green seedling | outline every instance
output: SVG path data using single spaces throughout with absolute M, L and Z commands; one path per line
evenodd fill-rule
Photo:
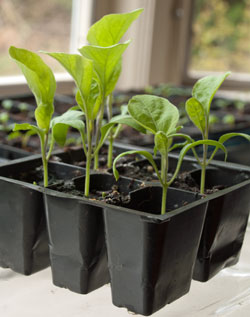
M 230 114 L 225 115 L 222 119 L 222 123 L 229 125 L 234 125 L 235 123 L 235 119 L 234 115 Z
M 29 105 L 28 104 L 24 102 L 20 102 L 17 107 L 18 107 L 18 108 L 21 112 L 25 112 L 28 111 L 29 107 Z
M 4 109 L 8 111 L 11 110 L 14 105 L 14 104 L 13 100 L 9 99 L 6 99 L 2 101 L 2 106 Z
M 108 129 L 102 139 L 96 145 L 96 149 L 93 145 L 93 141 L 95 132 L 97 118 L 100 111 L 103 98 L 102 91 L 100 86 L 99 77 L 96 76 L 94 70 L 93 61 L 77 54 L 55 53 L 46 53 L 54 58 L 64 67 L 74 80 L 77 87 L 76 99 L 78 106 L 85 118 L 85 122 L 84 129 L 77 129 L 81 132 L 83 148 L 86 158 L 86 168 L 85 187 L 84 194 L 87 198 L 89 196 L 90 176 L 90 170 L 92 161 L 95 156 L 97 149 L 99 150 L 107 136 L 109 131 Z
M 212 115 L 209 115 L 209 125 L 211 126 L 215 124 L 219 123 L 220 120 L 218 116 L 214 114 L 210 114 Z
M 14 131 L 8 134 L 7 139 L 9 141 L 17 139 L 21 140 L 21 147 L 24 149 L 26 149 L 28 145 L 29 139 L 30 141 L 31 136 L 36 134 L 36 132 L 31 130 L 29 130 L 24 133 L 23 133 L 20 131 Z
M 199 145 L 203 145 L 203 156 L 201 160 L 196 156 L 198 163 L 201 167 L 201 175 L 200 190 L 201 194 L 204 194 L 206 172 L 206 168 L 209 164 L 218 150 L 219 149 L 223 150 L 225 154 L 225 160 L 227 156 L 227 151 L 224 145 L 225 142 L 231 138 L 236 136 L 240 136 L 245 138 L 250 141 L 250 136 L 246 134 L 242 133 L 228 133 L 221 136 L 218 141 L 210 140 L 208 139 L 209 135 L 210 122 L 209 121 L 210 109 L 211 103 L 215 94 L 221 85 L 230 73 L 231 72 L 226 73 L 221 75 L 215 76 L 208 76 L 201 79 L 197 81 L 193 88 L 192 93 L 192 98 L 188 99 L 186 103 L 186 110 L 188 115 L 190 119 L 194 124 L 200 131 L 202 136 L 202 140 L 194 142 L 191 144 L 185 146 L 182 150 L 180 155 L 184 155 L 189 150 L 194 148 Z M 208 157 L 208 148 L 209 144 L 215 148 L 209 159 Z
M 38 135 L 40 139 L 44 176 L 44 187 L 48 187 L 48 163 L 53 147 L 55 139 L 62 146 L 66 140 L 66 136 L 69 126 L 77 127 L 81 129 L 83 127 L 76 124 L 83 121 L 77 119 L 83 114 L 79 111 L 70 110 L 61 116 L 51 120 L 54 110 L 54 106 L 53 104 L 56 87 L 56 82 L 53 74 L 51 70 L 36 53 L 23 49 L 18 48 L 11 46 L 9 50 L 10 55 L 21 69 L 33 94 L 34 94 L 37 106 L 35 112 L 35 117 L 37 125 L 32 125 L 28 123 L 15 124 L 13 131 L 19 131 L 21 130 L 32 131 Z M 52 133 L 52 140 L 48 150 L 48 144 L 50 133 Z
M 9 114 L 7 112 L 4 112 L 0 113 L 0 122 L 5 125 L 6 125 L 9 119 Z
M 246 104 L 244 101 L 240 100 L 236 100 L 235 102 L 234 100 L 234 105 L 236 109 L 240 112 L 244 112 L 244 111 Z
M 1 113 L 0 114 L 0 130 L 6 133 L 8 133 L 12 130 L 13 126 L 13 124 L 12 123 L 8 123 L 9 121 L 9 114 L 7 112 L 3 112 Z
M 80 53 L 85 57 L 93 60 L 95 72 L 99 79 L 101 86 L 103 99 L 100 108 L 100 112 L 96 121 L 96 133 L 95 137 L 96 149 L 101 138 L 100 131 L 102 126 L 105 104 L 107 104 L 108 122 L 111 120 L 112 116 L 113 91 L 121 73 L 122 55 L 128 46 L 130 41 L 120 44 L 118 44 L 132 23 L 134 21 L 139 17 L 143 10 L 144 9 L 138 9 L 127 13 L 119 14 L 111 14 L 105 16 L 90 27 L 87 37 L 87 39 L 90 45 L 79 48 Z M 109 135 L 109 153 L 112 153 L 113 149 L 113 145 L 114 137 L 112 129 Z M 96 152 L 94 160 L 95 158 L 94 169 L 98 168 L 98 152 Z M 108 160 L 108 167 L 112 167 L 112 155 L 109 155 Z
M 166 201 L 168 188 L 175 179 L 179 171 L 184 155 L 180 156 L 176 169 L 171 179 L 168 179 L 168 155 L 173 149 L 193 142 L 193 141 L 189 136 L 177 132 L 182 128 L 178 126 L 179 118 L 179 112 L 177 108 L 166 99 L 160 97 L 148 95 L 140 95 L 134 97 L 129 101 L 128 108 L 129 115 L 114 117 L 112 121 L 130 125 L 131 126 L 140 132 L 144 133 L 148 132 L 154 134 L 154 153 L 159 152 L 161 156 L 161 171 L 159 171 L 156 165 L 152 154 L 146 151 L 130 151 L 122 153 L 116 157 L 113 163 L 113 171 L 116 181 L 119 177 L 119 174 L 116 168 L 116 163 L 122 156 L 130 154 L 138 154 L 144 156 L 150 163 L 154 169 L 159 180 L 162 186 L 162 199 L 161 214 L 166 213 Z M 186 142 L 182 145 L 177 144 L 171 147 L 173 138 L 177 137 L 185 138 Z M 113 123 L 112 122 L 105 126 L 107 127 Z

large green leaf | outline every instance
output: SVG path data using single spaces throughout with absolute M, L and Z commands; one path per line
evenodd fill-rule
M 117 44 L 107 47 L 94 46 L 94 45 L 85 46 L 79 49 L 80 53 L 85 57 L 89 59 L 93 60 L 95 72 L 99 78 L 103 88 L 104 93 L 104 97 L 106 97 L 113 91 L 119 77 L 121 70 L 121 59 L 122 55 L 128 46 L 130 41 L 121 44 Z
M 39 128 L 43 129 L 48 132 L 52 115 L 54 110 L 53 101 L 56 88 L 56 82 L 53 74 L 51 70 L 36 53 L 23 49 L 21 49 L 11 46 L 9 50 L 10 56 L 15 60 L 17 64 L 21 69 L 24 75 L 31 90 L 35 97 L 37 105 L 37 109 L 35 111 L 35 117 Z
M 53 137 L 60 146 L 64 146 L 66 139 L 68 131 L 68 128 L 71 127 L 76 129 L 82 134 L 86 133 L 85 132 L 85 125 L 82 119 L 83 114 L 81 111 L 71 110 L 71 109 L 59 116 L 54 118 L 51 122 L 52 133 Z
M 90 94 L 93 77 L 93 71 L 94 73 L 93 65 L 93 61 L 82 56 L 77 54 L 59 53 L 53 53 L 43 52 L 57 60 L 67 71 L 73 78 L 80 92 L 83 99 L 83 103 L 84 111 L 88 111 L 87 106 L 87 100 Z
M 116 14 L 110 14 L 105 16 L 90 27 L 87 37 L 88 42 L 93 45 L 103 46 L 104 47 L 113 45 L 118 43 L 121 39 L 132 23 L 133 21 L 137 19 L 143 10 L 144 9 L 137 9 L 128 13 Z
M 136 96 L 129 100 L 128 109 L 130 114 L 141 126 L 155 134 L 160 131 L 165 133 L 167 135 L 174 132 L 177 124 L 179 120 L 179 112 L 177 108 L 166 99 L 157 96 L 147 95 L 140 95 Z
M 23 124 L 15 124 L 14 129 L 13 127 L 13 131 L 23 131 L 21 130 L 28 131 L 32 131 L 37 134 L 43 139 L 44 135 L 44 130 L 39 128 L 39 127 L 26 123 L 21 123 Z
M 186 107 L 185 105 L 186 111 L 190 119 L 194 124 L 202 133 L 203 134 L 205 133 L 206 125 L 205 111 L 204 109 L 198 100 L 194 98 L 191 98 L 186 101 Z
M 192 95 L 194 97 L 200 102 L 204 109 L 207 115 L 209 115 L 211 102 L 215 94 L 221 85 L 228 76 L 229 76 L 230 72 L 227 72 L 221 75 L 212 75 L 204 77 L 197 81 L 193 88 Z

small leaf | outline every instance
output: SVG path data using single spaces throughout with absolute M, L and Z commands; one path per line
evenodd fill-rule
M 162 132 L 157 132 L 155 135 L 154 140 L 155 146 L 157 149 L 161 154 L 166 156 L 168 154 L 169 140 L 167 136 Z
M 21 49 L 11 46 L 9 50 L 10 55 L 21 69 L 24 75 L 31 90 L 35 97 L 37 105 L 37 109 L 35 111 L 35 116 L 39 129 L 44 129 L 47 133 L 49 130 L 50 122 L 52 115 L 54 111 L 53 101 L 56 88 L 56 82 L 53 74 L 51 70 L 43 61 L 38 55 L 30 51 L 23 49 Z
M 77 129 L 80 133 L 84 134 L 85 130 L 85 125 L 82 119 L 83 113 L 80 111 L 73 110 L 69 109 L 69 110 L 60 116 L 54 118 L 51 122 L 52 133 L 53 137 L 60 146 L 64 146 L 66 139 L 69 126 L 70 127 Z
M 117 156 L 114 161 L 113 164 L 113 173 L 117 181 L 119 178 L 119 173 L 116 168 L 116 164 L 118 160 L 122 157 L 126 155 L 134 154 L 138 154 L 144 156 L 150 163 L 154 169 L 157 175 L 160 182 L 162 183 L 162 180 L 159 171 L 152 155 L 152 154 L 146 151 L 140 151 L 142 150 L 136 151 L 137 150 L 134 150 L 130 151 L 124 152 Z
M 198 100 L 203 107 L 205 111 L 207 116 L 209 115 L 211 102 L 215 94 L 221 85 L 224 81 L 230 74 L 230 72 L 227 72 L 221 75 L 212 75 L 204 77 L 197 81 L 193 88 L 192 95 L 194 97 Z
M 206 123 L 205 113 L 204 109 L 198 100 L 194 98 L 191 98 L 186 101 L 186 105 L 185 108 L 188 115 L 190 119 L 199 130 L 204 134 L 205 133 L 206 125 L 205 121 Z
M 100 81 L 103 88 L 104 93 L 104 97 L 106 97 L 113 91 L 119 77 L 121 70 L 121 59 L 122 55 L 128 46 L 130 41 L 120 44 L 116 44 L 111 46 L 105 47 L 96 46 L 92 45 L 85 46 L 79 49 L 79 52 L 85 57 L 89 59 L 93 60 L 94 66 L 95 71 Z
M 13 127 L 13 131 L 27 130 L 31 130 L 35 132 L 37 134 L 42 138 L 44 138 L 44 134 L 45 134 L 44 130 L 43 130 L 36 126 L 26 123 L 21 123 L 23 124 L 15 124 L 14 129 Z
M 130 115 L 142 126 L 154 134 L 158 132 L 164 132 L 168 137 L 168 134 L 172 133 L 176 130 L 176 126 L 179 120 L 179 112 L 177 108 L 166 99 L 157 96 L 147 95 L 139 95 L 133 97 L 129 102 L 128 107 Z
M 133 21 L 137 19 L 143 10 L 144 9 L 137 9 L 128 13 L 116 14 L 110 14 L 105 16 L 90 27 L 87 37 L 88 42 L 93 45 L 103 46 L 104 47 L 113 45 L 118 43 L 121 39 L 132 23 Z
M 228 133 L 223 135 L 219 138 L 219 142 L 223 144 L 224 143 L 228 140 L 233 137 L 242 137 L 248 140 L 249 142 L 250 140 L 250 135 L 243 133 Z

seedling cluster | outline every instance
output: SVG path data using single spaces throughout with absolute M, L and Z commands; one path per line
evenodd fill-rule
M 131 41 L 120 42 L 122 38 L 132 23 L 139 17 L 143 10 L 138 9 L 128 13 L 107 15 L 90 27 L 87 37 L 89 44 L 79 49 L 79 54 L 57 53 L 42 52 L 57 60 L 74 79 L 77 89 L 75 98 L 77 104 L 59 117 L 52 118 L 54 110 L 53 101 L 56 88 L 56 82 L 52 71 L 37 54 L 24 49 L 10 47 L 9 53 L 21 69 L 36 100 L 37 106 L 35 112 L 36 126 L 27 123 L 15 125 L 14 131 L 27 130 L 39 135 L 41 143 L 41 150 L 44 172 L 44 187 L 48 186 L 48 163 L 55 141 L 61 146 L 65 145 L 68 130 L 71 126 L 79 131 L 83 148 L 86 158 L 86 173 L 84 195 L 89 196 L 91 168 L 98 169 L 99 152 L 105 140 L 109 139 L 108 167 L 113 166 L 114 175 L 118 180 L 119 174 L 116 168 L 116 163 L 122 156 L 133 153 L 139 154 L 147 158 L 152 165 L 162 186 L 162 214 L 166 213 L 166 201 L 168 188 L 175 179 L 180 169 L 184 156 L 191 149 L 201 168 L 201 193 L 204 193 L 206 168 L 219 148 L 227 154 L 224 144 L 229 138 L 239 135 L 250 140 L 249 136 L 244 134 L 232 133 L 221 136 L 218 141 L 209 139 L 209 118 L 211 102 L 216 92 L 229 73 L 217 76 L 208 76 L 198 81 L 193 88 L 192 97 L 186 103 L 186 111 L 192 122 L 201 132 L 202 140 L 195 141 L 188 135 L 180 133 L 179 116 L 179 109 L 166 99 L 157 96 L 149 95 L 134 96 L 127 105 L 121 108 L 121 114 L 115 117 L 112 116 L 113 92 L 121 72 L 122 56 Z M 113 161 L 113 143 L 121 129 L 122 125 L 128 125 L 142 133 L 152 133 L 154 137 L 154 154 L 160 153 L 161 159 L 161 170 L 157 168 L 152 154 L 145 151 L 129 151 L 121 154 Z M 176 169 L 172 177 L 168 179 L 168 154 L 177 147 L 182 148 Z M 203 145 L 203 157 L 199 158 L 195 149 L 199 145 Z M 208 145 L 215 148 L 213 154 L 208 158 Z M 172 143 L 176 137 L 185 139 L 183 143 Z M 103 124 L 106 106 L 107 123 Z

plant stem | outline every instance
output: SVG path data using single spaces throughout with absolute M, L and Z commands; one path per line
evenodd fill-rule
M 113 132 L 111 128 L 109 135 L 109 141 L 108 156 L 108 160 L 107 167 L 110 168 L 112 167 L 113 151 L 113 143 L 114 139 L 113 136 Z M 112 105 L 113 97 L 112 92 L 108 97 L 107 111 L 108 115 L 108 121 L 109 123 L 112 117 Z
M 108 160 L 107 167 L 110 168 L 112 167 L 113 157 L 113 142 L 114 140 L 112 136 L 110 136 L 109 141 L 108 156 Z
M 96 135 L 95 142 L 97 148 L 100 138 L 100 132 L 102 125 L 103 118 L 104 114 L 105 98 L 103 97 L 101 108 L 96 124 Z M 97 170 L 99 166 L 99 150 L 98 150 L 95 155 L 94 158 L 94 169 Z
M 48 161 L 51 155 L 54 145 L 54 141 L 55 141 L 53 137 L 54 136 L 52 136 L 50 145 L 49 150 L 47 154 L 46 159 Z
M 200 193 L 203 194 L 204 194 L 205 186 L 206 170 L 206 163 L 204 164 L 203 162 L 202 167 L 201 174 L 200 189 Z
M 84 193 L 85 197 L 87 197 L 89 196 L 90 180 L 90 171 L 92 156 L 92 132 L 91 130 L 92 124 L 93 123 L 88 120 L 86 122 L 87 130 L 87 134 L 88 146 L 86 160 L 86 167 L 85 184 L 85 188 Z
M 44 183 L 44 187 L 47 187 L 48 185 L 48 161 L 46 157 L 46 153 L 48 138 L 48 134 L 44 134 L 46 135 L 42 137 L 40 136 L 41 143 L 41 147 L 42 161 L 43 165 Z
M 162 215 L 166 213 L 166 203 L 167 193 L 168 185 L 167 181 L 168 167 L 168 154 L 167 151 L 165 155 L 161 154 L 161 176 L 163 185 L 162 188 L 162 196 L 161 213 Z
M 161 213 L 162 215 L 166 213 L 166 208 L 167 192 L 168 186 L 166 185 L 167 186 L 163 186 L 162 189 L 162 200 L 161 209 Z
M 203 194 L 204 194 L 205 186 L 206 173 L 207 159 L 208 146 L 207 144 L 203 144 L 203 161 L 201 166 L 202 166 L 201 178 L 200 183 L 200 193 Z M 207 140 L 208 138 L 209 124 L 209 120 L 207 117 L 206 121 L 205 134 L 203 136 L 203 140 Z

